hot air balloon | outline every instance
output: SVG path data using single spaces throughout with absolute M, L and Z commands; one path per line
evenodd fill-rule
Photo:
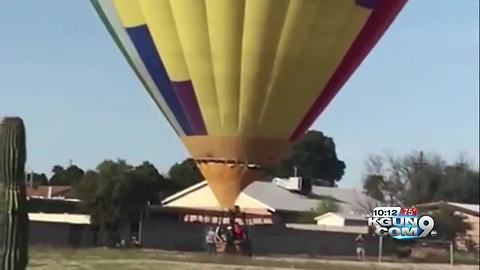
M 98 14 L 135 73 L 181 139 L 200 169 L 221 206 L 225 208 L 232 207 L 241 190 L 262 176 L 262 169 L 279 161 L 289 148 L 308 128 L 325 108 L 378 41 L 405 4 L 407 0 L 91 0 Z

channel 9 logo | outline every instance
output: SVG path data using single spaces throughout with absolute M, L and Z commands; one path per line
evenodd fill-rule
M 418 212 L 416 208 L 386 207 L 376 207 L 372 212 L 372 216 L 368 220 L 368 226 L 373 227 L 374 229 L 374 234 L 378 236 L 390 236 L 393 238 L 401 240 L 406 239 L 424 238 L 430 235 L 434 236 L 438 234 L 434 229 L 435 222 L 431 216 L 418 216 Z

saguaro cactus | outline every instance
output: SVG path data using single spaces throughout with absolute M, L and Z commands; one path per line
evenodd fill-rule
M 0 118 L 0 264 L 0 270 L 22 270 L 26 269 L 28 258 L 28 215 L 24 174 L 24 170 L 26 158 L 25 129 L 21 118 Z

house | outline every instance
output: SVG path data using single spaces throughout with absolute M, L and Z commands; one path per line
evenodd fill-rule
M 57 245 L 64 246 L 68 245 L 79 246 L 89 246 L 93 245 L 93 233 L 91 227 L 90 216 L 83 213 L 80 209 L 80 200 L 74 197 L 72 186 L 45 186 L 47 185 L 34 186 L 27 183 L 26 192 L 29 211 L 28 215 L 30 222 L 29 242 L 33 244 L 48 245 Z
M 480 208 L 478 204 L 471 204 L 459 203 L 443 201 L 427 203 L 415 205 L 420 210 L 430 210 L 428 211 L 443 210 L 450 211 L 458 215 L 463 216 L 470 227 L 465 236 L 457 239 L 457 247 L 466 249 L 468 244 L 467 245 L 466 241 L 472 241 L 472 244 L 478 249 L 480 242 L 479 230 L 480 230 L 479 220 L 480 216 Z
M 72 186 L 54 186 L 40 185 L 36 186 L 36 185 L 27 184 L 26 190 L 27 198 L 51 199 L 63 199 L 76 201 L 78 202 L 79 200 L 74 198 Z
M 354 189 L 313 186 L 307 193 L 297 187 L 302 185 L 301 184 L 290 186 L 291 182 L 298 182 L 302 179 L 297 177 L 287 179 L 283 182 L 279 182 L 277 178 L 270 182 L 264 182 L 258 181 L 251 184 L 240 194 L 235 204 L 239 206 L 245 212 L 254 211 L 265 213 L 269 213 L 277 223 L 288 223 L 295 222 L 301 216 L 315 208 L 320 200 L 332 200 L 336 202 L 339 207 L 338 212 L 348 215 L 355 215 L 368 214 L 370 210 L 369 207 L 374 200 L 367 195 Z M 169 207 L 199 209 L 221 209 L 213 193 L 205 181 L 192 186 L 169 197 L 162 201 L 163 207 Z
M 326 230 L 334 230 L 340 228 L 343 230 L 349 230 L 358 234 L 366 234 L 369 230 L 367 222 L 367 218 L 366 215 L 357 214 L 339 213 L 328 212 L 328 213 L 315 217 L 315 222 L 316 220 L 317 225 L 322 227 Z
M 74 197 L 72 186 L 53 186 L 41 185 L 37 186 L 27 183 L 26 190 L 27 199 L 29 203 L 29 212 L 62 213 L 79 213 L 80 200 Z
M 350 219 L 355 215 L 361 215 L 369 212 L 368 206 L 372 199 L 361 192 L 353 189 L 312 186 L 305 185 L 299 177 L 288 179 L 275 179 L 269 182 L 257 181 L 248 186 L 239 196 L 235 203 L 247 217 L 247 227 L 256 254 L 301 254 L 335 256 L 355 255 L 355 237 L 368 231 L 367 227 Z M 204 249 L 204 234 L 207 225 L 224 223 L 225 216 L 207 182 L 201 182 L 166 198 L 161 205 L 150 205 L 148 218 L 143 221 L 142 228 L 142 245 L 149 248 L 157 248 L 177 250 L 200 251 Z M 321 219 L 315 221 L 312 216 L 310 223 L 299 223 L 298 220 L 315 208 L 320 200 L 334 200 L 338 206 L 338 214 L 348 218 L 340 224 L 323 225 Z M 369 235 L 365 235 L 367 254 L 374 256 L 378 250 L 378 240 Z

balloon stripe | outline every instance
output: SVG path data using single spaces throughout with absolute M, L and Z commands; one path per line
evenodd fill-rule
M 245 16 L 242 45 L 239 112 L 239 133 L 245 136 L 255 136 L 258 129 L 257 121 L 260 116 L 262 107 L 265 102 L 266 94 L 272 74 L 278 43 L 280 38 L 288 8 L 289 1 L 285 0 L 266 0 L 262 1 L 254 0 L 247 0 L 245 8 Z
M 119 18 L 116 10 L 111 0 L 90 0 L 97 13 L 107 29 L 115 43 L 124 56 L 128 63 L 132 68 L 134 72 L 144 86 L 148 93 L 167 120 L 179 136 L 183 136 L 186 134 L 182 129 L 172 113 L 166 105 L 164 100 L 152 79 L 149 75 L 128 35 Z
M 170 5 L 169 0 L 143 0 L 138 2 L 133 9 L 137 8 L 138 13 L 142 14 L 142 18 L 148 28 L 149 32 L 158 54 L 172 83 L 174 91 L 192 130 L 192 135 L 205 135 L 205 125 L 198 104 L 185 61 L 182 49 L 180 45 L 173 16 Z M 129 10 L 132 10 L 131 6 L 128 6 Z
M 206 7 L 207 19 L 211 49 L 211 54 L 215 84 L 217 91 L 219 106 L 219 111 L 222 127 L 222 135 L 233 135 L 237 133 L 238 129 L 238 117 L 239 107 L 240 85 L 242 44 L 245 0 L 206 0 Z
M 135 27 L 126 29 L 129 36 L 137 50 L 146 68 L 166 102 L 184 131 L 188 135 L 192 135 L 192 129 L 189 123 L 176 94 L 163 64 L 154 46 L 147 26 L 145 25 Z
M 375 8 L 361 31 L 350 48 L 337 69 L 306 115 L 290 137 L 290 140 L 296 140 L 308 129 L 318 116 L 326 107 L 342 87 L 351 75 L 361 63 L 383 34 L 393 21 L 407 1 L 408 0 L 385 0 L 379 2 Z
M 276 54 L 273 72 L 268 88 L 266 101 L 262 105 L 262 114 L 257 118 L 260 137 L 271 137 L 288 139 L 329 80 L 336 68 L 362 28 L 372 11 L 358 6 L 351 0 L 336 0 L 310 1 L 298 0 L 290 3 Z M 284 109 L 288 106 L 288 110 Z
M 191 0 L 171 0 L 170 5 L 180 43 L 188 70 L 198 101 L 207 130 L 208 134 L 222 134 L 222 129 L 217 91 L 215 83 L 212 60 L 208 25 L 206 12 L 205 1 Z
M 177 32 L 176 25 L 171 8 L 169 0 L 143 0 L 139 2 L 142 10 L 144 18 L 156 47 L 169 76 L 172 81 L 182 82 L 185 81 L 192 81 L 186 64 L 184 55 Z
M 192 131 L 192 135 L 203 135 L 207 134 L 206 129 L 198 103 L 191 81 L 187 81 L 183 82 L 172 82 L 175 92 L 186 115 L 190 124 Z

